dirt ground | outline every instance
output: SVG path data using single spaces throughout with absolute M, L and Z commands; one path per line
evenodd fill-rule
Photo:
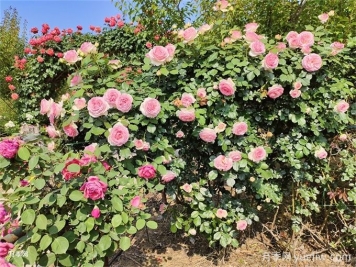
M 216 252 L 209 248 L 203 238 L 198 236 L 190 237 L 178 232 L 174 234 L 169 231 L 170 223 L 169 213 L 153 217 L 159 225 L 157 230 L 147 230 L 138 232 L 132 241 L 132 247 L 121 254 L 117 254 L 117 259 L 111 258 L 111 267 L 208 267 L 212 266 L 231 267 L 322 267 L 356 267 L 356 255 L 343 254 L 331 254 L 321 253 L 321 250 L 316 251 L 306 244 L 298 243 L 294 257 L 288 251 L 282 251 L 272 244 L 267 231 L 246 231 L 240 247 L 226 252 Z

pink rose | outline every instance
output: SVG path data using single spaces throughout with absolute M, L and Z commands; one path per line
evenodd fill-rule
M 301 93 L 301 91 L 299 90 L 294 89 L 289 92 L 289 93 L 292 98 L 296 98 L 300 97 Z
M 82 190 L 84 194 L 84 197 L 88 199 L 89 198 L 93 200 L 104 199 L 104 196 L 107 190 L 107 184 L 103 182 L 96 176 L 90 176 L 87 180 L 80 188 L 81 192 Z
M 66 62 L 70 64 L 74 64 L 78 61 L 81 60 L 81 57 L 79 57 L 77 51 L 73 50 L 68 50 L 70 51 L 65 52 L 63 56 L 63 58 Z
M 289 47 L 293 49 L 300 48 L 301 46 L 299 37 L 295 37 L 297 38 L 290 38 L 288 41 L 288 43 Z
M 98 207 L 94 207 L 92 211 L 91 212 L 91 216 L 96 219 L 99 218 L 101 213 L 100 214 L 100 209 Z
M 125 93 L 121 93 L 116 100 L 116 106 L 118 110 L 124 113 L 128 112 L 131 110 L 133 101 L 133 97 L 129 94 Z
M 136 207 L 134 208 L 139 208 L 141 204 L 141 197 L 139 196 L 134 196 L 136 197 L 132 198 L 130 202 L 131 206 Z
M 82 84 L 82 79 L 80 75 L 74 75 L 70 82 L 70 87 L 73 87 L 79 85 L 81 82 Z
M 0 142 L 0 155 L 5 158 L 10 159 L 15 157 L 19 149 L 20 145 L 18 141 L 14 139 L 7 139 L 9 140 L 4 140 Z
M 176 174 L 174 172 L 170 171 L 167 172 L 167 173 L 162 176 L 162 181 L 166 183 L 167 183 L 175 179 L 176 178 Z
M 44 115 L 48 113 L 50 110 L 53 103 L 53 99 L 48 100 L 44 99 L 42 99 L 40 105 L 40 114 Z
M 205 98 L 206 96 L 206 89 L 204 88 L 199 88 L 197 91 L 197 96 L 200 98 Z
M 243 231 L 244 230 L 245 230 L 247 226 L 247 222 L 244 220 L 239 220 L 237 223 L 237 227 L 236 225 L 237 230 Z
M 245 31 L 248 32 L 256 32 L 256 31 L 259 26 L 259 24 L 254 22 L 253 23 L 249 23 L 245 25 Z
M 222 218 L 226 218 L 228 214 L 226 210 L 222 209 L 218 209 L 216 212 L 216 217 L 222 219 Z
M 293 87 L 296 91 L 297 90 L 301 89 L 302 85 L 303 84 L 299 81 L 297 81 L 293 83 Z
M 214 11 L 219 11 L 226 12 L 229 10 L 227 9 L 230 5 L 227 0 L 221 0 L 216 2 L 213 8 Z
M 286 48 L 286 44 L 282 42 L 278 42 L 277 46 L 276 47 L 279 52 L 281 52 L 285 50 Z
M 81 166 L 81 161 L 77 159 L 70 159 L 68 160 L 67 160 L 64 167 L 61 172 L 62 175 L 65 180 L 67 181 L 76 177 L 80 175 L 81 174 L 80 170 L 76 172 L 69 171 L 68 168 L 69 166 L 73 164 Z
M 91 154 L 88 154 L 92 156 L 97 148 L 98 144 L 97 143 L 93 143 L 89 145 L 84 148 L 84 153 L 86 156 L 87 151 L 88 152 Z
M 84 42 L 80 47 L 80 51 L 85 55 L 92 53 L 96 53 L 97 50 L 95 45 L 89 42 Z
M 91 117 L 97 118 L 104 115 L 106 116 L 110 107 L 109 103 L 102 97 L 92 97 L 88 102 L 87 108 Z
M 322 60 L 320 56 L 320 55 L 313 53 L 310 54 L 305 56 L 302 61 L 302 65 L 305 70 L 309 72 L 313 72 L 318 70 L 321 68 L 322 64 Z
M 16 266 L 8 262 L 7 262 L 5 258 L 0 257 L 0 266 L 3 267 L 16 267 Z
M 314 152 L 316 153 L 314 154 L 316 158 L 321 159 L 325 159 L 328 155 L 328 154 L 323 147 L 320 148 Z
M 141 103 L 140 108 L 140 110 L 144 116 L 148 117 L 149 118 L 156 118 L 159 113 L 161 109 L 161 107 L 160 103 L 157 99 L 151 98 L 147 98 Z
M 199 34 L 203 34 L 208 31 L 212 28 L 212 26 L 208 24 L 205 24 L 201 26 L 198 31 Z
M 20 187 L 25 187 L 29 185 L 30 183 L 26 180 L 20 180 Z
M 231 158 L 223 156 L 224 155 L 220 155 L 214 159 L 214 167 L 221 171 L 227 171 L 231 169 L 233 165 L 233 160 Z
M 74 110 L 80 110 L 86 107 L 86 102 L 85 98 L 77 98 L 75 99 L 74 100 L 74 104 L 72 108 Z
M 339 136 L 339 140 L 342 141 L 346 141 L 348 137 L 347 134 L 342 134 Z
M 273 86 L 268 88 L 268 92 L 267 94 L 270 98 L 275 99 L 279 97 L 283 94 L 284 90 L 284 89 L 281 85 L 277 84 L 273 85 Z
M 113 88 L 110 88 L 104 93 L 103 98 L 109 105 L 111 108 L 116 107 L 116 102 L 118 98 L 121 94 L 117 89 Z
M 76 137 L 79 133 L 77 129 L 78 128 L 76 124 L 73 122 L 70 123 L 70 124 L 63 127 L 63 130 L 68 137 Z
M 181 187 L 185 192 L 190 193 L 192 190 L 192 186 L 190 184 L 186 183 Z
M 292 31 L 288 33 L 286 37 L 286 40 L 289 42 L 290 39 L 294 38 L 298 38 L 299 35 L 298 32 Z
M 129 132 L 126 126 L 125 126 L 120 123 L 116 123 L 113 127 L 114 128 L 109 129 L 109 133 L 108 140 L 109 144 L 113 146 L 121 146 L 128 142 L 129 136 Z
M 108 171 L 112 168 L 111 167 L 106 161 L 102 161 L 101 163 L 105 170 Z
M 47 132 L 49 137 L 51 138 L 55 138 L 60 136 L 60 132 L 57 130 L 56 130 L 54 126 L 50 125 L 51 126 L 47 126 L 46 129 Z
M 242 34 L 241 31 L 236 30 L 232 30 L 231 33 L 231 39 L 236 40 L 238 40 L 242 38 Z
M 196 100 L 192 94 L 188 93 L 183 93 L 182 97 L 181 98 L 182 105 L 185 107 L 188 107 L 193 104 Z
M 226 80 L 224 79 L 220 81 L 218 87 L 219 85 L 219 90 L 222 94 L 226 96 L 230 96 L 234 95 L 235 91 L 235 85 L 231 78 L 230 78 Z
M 0 257 L 6 257 L 8 254 L 9 250 L 13 249 L 14 247 L 15 246 L 11 243 L 0 242 Z
M 322 24 L 326 23 L 329 18 L 329 17 L 328 13 L 324 13 L 320 15 L 319 14 L 318 18 L 321 22 Z
M 63 94 L 61 97 L 62 102 L 63 101 L 67 101 L 70 97 L 70 94 L 69 93 L 65 93 L 67 94 Z
M 150 147 L 150 144 L 149 143 L 144 141 L 140 139 L 135 139 L 134 142 L 134 144 L 137 150 L 141 150 L 148 151 Z
M 343 49 L 345 45 L 343 43 L 339 42 L 333 42 L 330 46 L 331 48 L 337 50 L 341 50 Z
M 8 212 L 7 211 L 4 206 L 3 203 L 0 203 L 0 224 L 3 224 L 7 222 L 11 218 L 11 214 Z
M 238 123 L 234 123 L 232 131 L 232 133 L 239 136 L 243 135 L 247 132 L 248 128 L 248 125 L 244 122 L 236 122 Z
M 156 174 L 156 170 L 154 166 L 150 164 L 146 164 L 138 168 L 138 176 L 145 179 L 151 179 L 155 178 Z
M 233 162 L 237 162 L 241 160 L 242 158 L 242 153 L 239 151 L 231 151 L 230 153 L 229 151 L 228 157 L 232 159 Z
M 63 103 L 62 102 L 58 103 L 53 102 L 51 105 L 49 112 L 47 114 L 49 118 L 51 124 L 54 124 L 54 119 L 59 117 L 62 113 L 64 111 L 62 107 L 63 105 Z
M 279 60 L 278 55 L 277 55 L 273 53 L 268 53 L 265 57 L 262 62 L 262 65 L 265 70 L 270 70 L 274 69 L 278 66 Z
M 222 122 L 219 122 L 218 124 L 214 129 L 216 133 L 218 133 L 223 132 L 226 128 L 226 124 Z
M 246 32 L 244 38 L 246 41 L 246 42 L 250 43 L 255 42 L 259 42 L 262 38 L 263 40 L 263 36 L 259 35 L 254 32 Z
M 177 110 L 177 115 L 180 120 L 184 122 L 190 122 L 195 120 L 195 110 L 193 109 L 186 109 L 184 108 L 182 109 L 178 111 Z
M 181 131 L 179 131 L 176 133 L 176 137 L 179 138 L 183 138 L 184 137 L 184 133 Z
M 168 52 L 169 55 L 167 59 L 166 58 L 166 62 L 170 62 L 174 57 L 176 47 L 172 44 L 167 44 L 165 47 Z
M 150 60 L 152 65 L 158 66 L 164 64 L 170 57 L 170 55 L 167 49 L 168 48 L 166 48 L 162 46 L 155 46 L 146 55 Z
M 311 47 L 307 46 L 302 46 L 301 48 L 301 52 L 305 55 L 307 55 L 311 53 L 312 51 Z
M 217 138 L 217 135 L 214 129 L 206 128 L 205 128 L 199 133 L 199 137 L 204 141 L 210 143 L 214 143 L 216 138 Z
M 335 111 L 339 113 L 344 113 L 349 109 L 349 105 L 345 100 L 341 100 L 343 101 L 338 102 L 336 106 L 334 108 Z
M 252 161 L 257 163 L 263 160 L 267 157 L 267 154 L 265 150 L 261 145 L 260 147 L 252 148 L 248 155 L 248 158 Z
M 255 57 L 259 55 L 261 55 L 265 53 L 265 45 L 260 41 L 255 41 L 250 44 L 250 48 L 249 55 L 253 57 Z
M 306 46 L 310 47 L 311 46 L 314 44 L 314 37 L 313 33 L 312 33 L 308 31 L 304 31 L 300 33 L 298 37 L 299 39 L 300 45 L 301 47 Z
M 183 36 L 182 36 L 184 40 L 183 43 L 187 43 L 189 44 L 193 42 L 194 40 L 198 35 L 198 31 L 193 27 L 190 27 L 186 29 L 183 32 Z

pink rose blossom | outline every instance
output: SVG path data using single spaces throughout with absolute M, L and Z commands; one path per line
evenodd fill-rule
M 46 129 L 47 133 L 50 138 L 55 138 L 60 136 L 60 132 L 57 130 L 56 130 L 54 126 L 50 125 L 51 126 L 47 126 Z
M 25 187 L 29 185 L 30 183 L 26 180 L 20 180 L 20 187 Z
M 130 111 L 131 110 L 133 101 L 133 97 L 129 94 L 125 93 L 121 93 L 116 100 L 116 106 L 118 110 L 124 113 L 126 113 Z
M 262 62 L 262 65 L 265 70 L 270 70 L 274 69 L 278 66 L 279 60 L 278 55 L 277 55 L 273 53 L 268 53 L 265 57 Z
M 51 124 L 54 124 L 54 119 L 57 118 L 61 115 L 64 110 L 62 107 L 63 106 L 63 102 L 57 103 L 53 102 L 51 105 L 49 112 L 48 111 L 47 115 L 49 118 Z
M 7 256 L 9 251 L 10 250 L 14 248 L 14 245 L 11 243 L 4 242 L 0 242 L 0 257 L 4 257 L 3 258 Z M 1 266 L 3 266 L 2 264 Z
M 221 1 L 217 1 L 214 5 L 213 10 L 215 11 L 219 11 L 226 12 L 229 10 L 227 9 L 230 5 L 227 0 L 219 0 Z
M 281 85 L 277 84 L 273 85 L 273 86 L 268 88 L 268 92 L 267 94 L 270 98 L 275 99 L 279 97 L 283 94 L 284 90 L 284 89 Z
M 348 138 L 347 134 L 342 134 L 339 136 L 339 140 L 342 141 L 346 141 Z
M 67 181 L 76 177 L 80 175 L 81 173 L 81 171 L 73 172 L 68 170 L 68 166 L 72 165 L 73 164 L 81 166 L 81 161 L 77 159 L 68 159 L 65 164 L 64 168 L 62 169 L 61 173 L 64 179 Z
M 233 160 L 231 158 L 223 156 L 224 155 L 220 155 L 214 159 L 214 167 L 221 171 L 227 171 L 231 169 L 233 165 Z
M 216 217 L 222 219 L 222 218 L 226 218 L 228 214 L 226 210 L 222 209 L 218 209 L 216 212 Z
M 44 115 L 48 113 L 49 113 L 50 110 L 53 103 L 53 99 L 48 100 L 44 99 L 42 99 L 40 105 L 40 114 Z
M 245 230 L 247 226 L 247 222 L 244 220 L 239 220 L 237 223 L 237 227 L 236 225 L 237 230 L 243 231 L 244 230 Z
M 16 267 L 16 266 L 8 262 L 7 262 L 5 258 L 0 257 L 0 266 L 3 267 Z
M 242 153 L 239 151 L 231 151 L 230 153 L 229 151 L 228 157 L 232 159 L 233 162 L 237 162 L 241 160 L 242 158 Z
M 154 166 L 150 164 L 146 164 L 138 168 L 138 176 L 147 180 L 150 179 L 152 179 L 156 177 L 156 170 Z
M 262 146 L 260 146 L 255 148 L 254 148 L 249 152 L 248 157 L 250 160 L 257 163 L 263 160 L 267 157 L 267 154 L 265 150 Z
M 260 41 L 255 41 L 250 44 L 250 50 L 249 55 L 253 57 L 255 57 L 259 55 L 261 55 L 265 53 L 265 45 Z
M 328 13 L 324 13 L 320 15 L 319 14 L 318 18 L 322 24 L 326 23 L 329 18 L 329 14 Z
M 116 102 L 119 97 L 122 94 L 117 89 L 113 88 L 108 88 L 110 89 L 107 89 L 103 96 L 103 99 L 109 104 L 110 108 L 116 107 Z
M 232 30 L 231 33 L 231 39 L 236 40 L 238 40 L 242 38 L 242 34 L 241 31 L 236 30 Z
M 216 138 L 217 138 L 217 135 L 214 129 L 206 128 L 205 128 L 199 133 L 199 137 L 204 141 L 210 143 L 214 143 Z
M 174 57 L 176 47 L 172 44 L 168 44 L 164 47 L 167 49 L 169 55 L 167 59 L 166 58 L 166 62 L 170 62 Z
M 65 52 L 63 56 L 63 58 L 66 62 L 70 64 L 74 64 L 78 61 L 81 60 L 81 57 L 79 57 L 77 51 L 73 50 L 68 50 L 70 51 Z
M 77 98 L 75 99 L 74 100 L 74 104 L 72 108 L 74 110 L 80 110 L 86 107 L 86 102 L 85 98 Z
M 76 137 L 79 133 L 77 129 L 78 128 L 76 124 L 73 122 L 71 122 L 71 123 L 63 127 L 63 130 L 68 137 Z
M 80 75 L 74 75 L 71 80 L 70 83 L 70 87 L 73 87 L 79 85 L 81 82 L 82 84 L 82 79 Z
M 331 48 L 336 50 L 340 50 L 344 49 L 344 45 L 345 46 L 343 43 L 339 42 L 333 42 L 330 46 Z
M 300 47 L 307 46 L 309 47 L 313 45 L 314 43 L 314 37 L 313 33 L 312 33 L 308 31 L 302 31 L 298 36 L 299 41 L 300 45 Z
M 334 108 L 335 111 L 339 113 L 345 113 L 349 108 L 349 102 L 348 104 L 345 100 L 341 100 L 343 101 L 338 102 L 336 106 Z
M 319 149 L 315 151 L 315 154 L 314 154 L 316 158 L 321 159 L 325 159 L 328 155 L 328 154 L 324 148 L 322 147 L 319 148 Z
M 183 93 L 182 97 L 181 98 L 182 105 L 185 107 L 188 107 L 192 105 L 196 100 L 192 94 L 190 93 Z
M 206 96 L 206 89 L 204 88 L 199 88 L 197 91 L 197 96 L 200 98 L 205 98 Z
M 286 37 L 286 40 L 289 42 L 290 39 L 294 38 L 298 38 L 299 35 L 298 32 L 292 31 L 288 33 Z
M 141 150 L 148 151 L 150 147 L 150 144 L 149 143 L 144 141 L 140 139 L 135 139 L 134 142 L 134 144 L 137 150 Z
M 167 171 L 167 173 L 162 176 L 162 181 L 166 183 L 167 183 L 175 179 L 176 178 L 176 174 L 175 173 L 171 171 Z
M 282 42 L 278 42 L 277 46 L 276 47 L 279 52 L 281 52 L 285 50 L 286 48 L 286 44 Z
M 319 70 L 322 66 L 322 60 L 320 56 L 320 55 L 313 53 L 310 54 L 305 56 L 302 61 L 302 65 L 305 70 L 309 72 L 313 72 Z
M 0 203 L 0 224 L 4 224 L 4 223 L 8 222 L 11 217 L 11 215 L 6 209 L 3 204 L 4 203 Z
M 184 108 L 182 109 L 178 111 L 177 110 L 177 115 L 180 120 L 184 122 L 190 122 L 195 120 L 195 110 L 193 109 L 186 109 Z
M 245 31 L 248 32 L 256 32 L 256 31 L 259 26 L 259 24 L 254 22 L 250 23 L 249 23 L 245 25 Z
M 299 37 L 295 37 L 297 38 L 290 38 L 288 41 L 288 43 L 289 47 L 293 49 L 300 48 L 301 46 Z
M 109 133 L 108 140 L 109 144 L 113 146 L 121 146 L 127 143 L 127 142 L 129 138 L 129 132 L 127 128 L 127 127 L 120 123 L 116 123 L 113 127 L 114 128 L 109 129 Z
M 162 46 L 154 46 L 146 55 L 146 57 L 150 59 L 152 65 L 159 66 L 167 62 L 167 61 L 170 57 L 170 55 L 167 49 L 168 48 L 166 48 Z
M 205 24 L 201 26 L 198 31 L 199 34 L 203 34 L 208 31 L 212 28 L 212 26 L 208 24 Z
M 235 85 L 231 78 L 230 78 L 226 80 L 224 79 L 219 82 L 219 90 L 222 94 L 226 96 L 230 96 L 234 95 L 235 91 Z
M 136 197 L 132 198 L 130 202 L 131 206 L 136 207 L 134 208 L 139 208 L 141 204 L 141 197 L 139 196 L 134 196 Z
M 9 140 L 4 140 L 0 142 L 0 155 L 5 158 L 10 159 L 15 157 L 17 153 L 20 146 L 19 141 L 15 139 L 7 139 Z
M 301 52 L 305 55 L 307 55 L 311 53 L 312 51 L 311 47 L 307 46 L 302 46 L 301 48 Z
M 147 98 L 141 103 L 140 108 L 140 110 L 144 116 L 148 117 L 149 118 L 156 118 L 159 113 L 161 109 L 161 107 L 160 103 L 157 99 L 151 98 Z
M 94 207 L 92 211 L 91 212 L 91 216 L 96 219 L 99 218 L 101 213 L 99 208 L 98 207 Z
M 214 129 L 216 133 L 218 133 L 223 132 L 226 128 L 226 124 L 222 122 L 219 122 L 218 124 Z
M 183 36 L 182 36 L 184 40 L 183 43 L 186 43 L 191 44 L 198 35 L 198 31 L 193 27 L 190 27 L 186 29 L 183 32 Z
M 63 94 L 61 97 L 62 102 L 63 101 L 67 101 L 70 97 L 70 94 L 69 93 L 65 93 L 67 94 Z
M 236 122 L 238 123 L 234 123 L 232 130 L 232 133 L 239 136 L 243 135 L 247 132 L 248 128 L 248 125 L 244 122 Z
M 300 97 L 301 93 L 301 91 L 299 90 L 294 89 L 289 92 L 289 93 L 292 98 L 296 98 Z
M 87 180 L 80 188 L 81 192 L 82 190 L 84 194 L 84 197 L 88 199 L 89 198 L 92 200 L 104 199 L 104 196 L 107 190 L 107 184 L 103 182 L 96 176 L 90 176 Z
M 263 39 L 263 36 L 259 35 L 254 32 L 246 32 L 244 38 L 246 41 L 246 42 L 250 43 L 255 42 L 260 42 L 261 39 Z
M 104 115 L 106 116 L 110 107 L 109 103 L 102 97 L 92 97 L 88 102 L 87 108 L 89 112 L 89 115 L 94 118 L 97 118 Z
M 293 83 L 293 87 L 296 91 L 297 90 L 301 89 L 302 85 L 303 84 L 299 81 L 297 81 Z
M 179 131 L 176 133 L 176 137 L 179 138 L 183 138 L 184 137 L 184 133 L 181 131 Z
M 96 46 L 93 44 L 89 42 L 84 42 L 80 47 L 80 52 L 81 52 L 85 55 L 95 53 L 97 52 Z
M 185 192 L 190 193 L 192 190 L 192 186 L 190 184 L 186 183 L 181 187 Z

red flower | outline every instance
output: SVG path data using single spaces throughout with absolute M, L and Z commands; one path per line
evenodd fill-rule
M 16 89 L 16 87 L 14 85 L 10 84 L 9 84 L 8 88 L 12 91 Z
M 37 34 L 38 32 L 38 28 L 34 27 L 32 29 L 31 27 L 31 31 L 33 34 Z
M 117 22 L 117 26 L 120 28 L 124 27 L 124 25 L 125 23 L 121 20 Z
M 45 60 L 40 56 L 38 56 L 37 59 L 38 62 L 41 63 Z
M 105 17 L 104 21 L 107 23 L 111 22 L 110 21 L 110 18 L 109 17 Z
M 95 27 L 95 31 L 96 33 L 100 33 L 101 31 L 101 27 Z
M 59 58 L 63 58 L 64 54 L 63 56 L 63 53 L 59 52 L 55 55 Z
M 82 26 L 78 25 L 77 28 L 80 32 L 83 28 Z
M 16 93 L 13 93 L 12 92 L 11 97 L 13 100 L 17 100 L 19 97 L 20 96 Z
M 157 42 L 160 38 L 160 36 L 159 35 L 155 35 L 154 38 Z
M 31 54 L 35 55 L 37 52 L 37 50 L 33 49 L 32 51 L 31 49 Z
M 53 40 L 58 43 L 61 42 L 61 38 L 58 36 L 54 36 Z
M 95 26 L 90 25 L 89 29 L 90 27 L 90 30 L 94 31 L 95 30 Z
M 46 52 L 47 51 L 43 48 L 41 48 L 40 51 L 41 54 L 45 54 Z
M 114 19 L 110 20 L 109 26 L 112 27 L 114 27 L 116 25 L 116 21 L 117 20 Z
M 13 78 L 10 76 L 6 76 L 5 79 L 6 82 L 12 82 Z
M 31 53 L 31 48 L 27 47 L 24 49 L 24 53 L 27 54 Z
M 50 48 L 46 50 L 46 54 L 50 55 L 48 56 L 53 56 L 54 54 L 54 52 L 52 48 Z
M 70 34 L 74 33 L 73 32 L 73 31 L 70 27 L 68 30 L 67 28 L 67 33 Z

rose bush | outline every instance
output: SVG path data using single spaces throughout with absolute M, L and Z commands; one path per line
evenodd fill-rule
M 348 131 L 348 126 L 354 123 L 355 105 L 353 66 L 349 64 L 351 49 L 355 47 L 356 42 L 351 42 L 336 54 L 330 46 L 334 41 L 328 38 L 324 27 L 306 29 L 308 33 L 291 33 L 284 35 L 285 45 L 257 34 L 258 24 L 246 25 L 245 37 L 223 42 L 212 37 L 219 33 L 230 33 L 229 25 L 218 22 L 208 30 L 202 31 L 188 27 L 177 34 L 176 39 L 153 48 L 136 63 L 143 70 L 129 81 L 120 79 L 122 68 L 112 68 L 110 61 L 116 59 L 87 43 L 82 47 L 90 49 L 75 59 L 78 68 L 69 75 L 82 77 L 78 83 L 67 80 L 68 94 L 58 101 L 48 99 L 38 103 L 38 109 L 46 119 L 46 131 L 43 126 L 41 137 L 22 132 L 23 140 L 15 152 L 0 158 L 1 180 L 4 190 L 11 188 L 15 191 L 7 196 L 12 220 L 18 219 L 26 234 L 15 244 L 28 250 L 28 257 L 13 256 L 10 261 L 19 266 L 37 263 L 46 266 L 56 263 L 66 266 L 103 266 L 105 258 L 119 249 L 126 250 L 130 245 L 130 237 L 144 227 L 157 228 L 145 205 L 147 192 L 155 194 L 163 190 L 168 196 L 167 210 L 172 216 L 171 231 L 182 230 L 193 236 L 198 232 L 206 236 L 211 246 L 238 246 L 241 232 L 259 220 L 260 214 L 281 205 L 287 206 L 293 231 L 299 232 L 303 221 L 316 218 L 326 202 L 341 204 L 339 212 L 348 219 L 343 221 L 343 229 L 350 237 L 354 235 L 352 213 L 345 204 L 355 205 L 356 193 L 352 182 L 356 172 L 353 150 L 356 145 L 354 141 L 339 140 L 338 136 Z M 339 152 L 341 159 L 337 171 L 332 168 L 334 154 Z M 327 218 L 340 225 L 337 215 L 331 215 Z M 305 55 L 305 44 L 314 52 Z M 220 0 L 217 10 L 225 11 Z M 354 244 L 351 237 L 343 245 Z M 342 182 L 334 178 L 341 177 Z

